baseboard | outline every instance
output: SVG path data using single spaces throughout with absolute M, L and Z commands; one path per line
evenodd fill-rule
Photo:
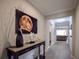
M 72 58 L 72 59 L 76 59 L 73 55 Z
M 75 59 L 77 58 L 72 58 Z
M 45 56 L 41 55 L 40 54 L 40 59 L 45 59 Z M 33 59 L 38 59 L 38 57 L 37 57 Z

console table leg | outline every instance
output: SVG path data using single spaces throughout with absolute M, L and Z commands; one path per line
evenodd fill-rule
M 8 55 L 8 59 L 11 59 L 11 55 L 9 53 Z
M 43 58 L 45 59 L 45 44 L 44 42 L 43 51 Z
M 13 59 L 18 59 L 18 57 L 19 56 L 15 55 L 14 54 Z
M 38 55 L 39 59 L 40 59 L 40 45 L 38 48 L 38 52 L 39 56 Z
M 7 53 L 8 59 L 11 59 L 11 54 L 9 50 L 7 48 Z

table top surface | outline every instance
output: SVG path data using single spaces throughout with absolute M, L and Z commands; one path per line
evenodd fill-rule
M 12 47 L 8 48 L 10 51 L 17 52 L 30 47 L 40 43 L 44 42 L 44 40 L 36 40 L 35 43 L 30 43 L 32 44 L 28 43 L 25 44 L 21 47 L 16 48 L 18 47 Z

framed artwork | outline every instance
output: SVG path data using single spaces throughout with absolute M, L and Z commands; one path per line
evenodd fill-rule
M 31 32 L 36 34 L 37 32 L 37 19 L 21 11 L 17 9 L 16 10 L 16 20 L 15 24 L 16 22 L 15 27 L 16 27 L 15 30 L 17 34 L 19 28 L 20 29 L 22 30 L 22 33 L 27 34 L 31 33 Z

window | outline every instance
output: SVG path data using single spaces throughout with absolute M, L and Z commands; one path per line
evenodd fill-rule
M 63 29 L 59 29 L 61 30 L 56 30 L 56 35 L 59 36 L 66 36 L 67 34 L 67 30 Z

